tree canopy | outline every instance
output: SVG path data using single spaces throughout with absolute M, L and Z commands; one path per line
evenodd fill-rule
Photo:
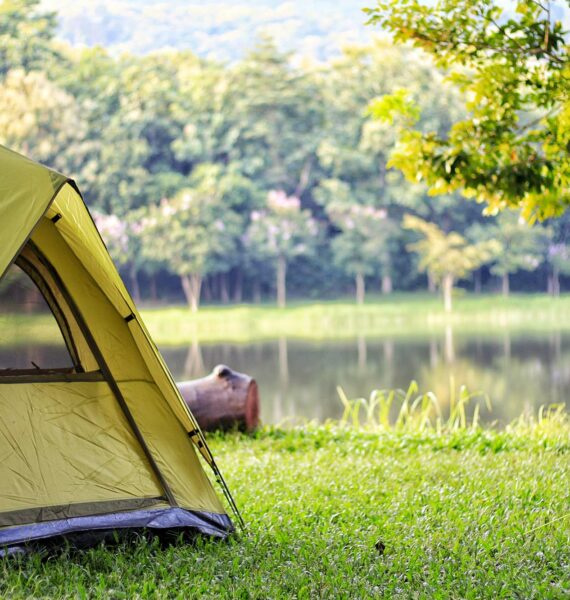
M 373 114 L 392 120 L 397 113 L 401 128 L 399 143 L 393 154 L 390 164 L 402 170 L 411 181 L 426 181 L 432 193 L 437 194 L 461 190 L 464 195 L 486 203 L 491 214 L 508 207 L 520 209 L 527 219 L 543 219 L 561 214 L 570 204 L 570 63 L 568 55 L 568 37 L 556 10 L 561 2 L 546 0 L 519 0 L 510 4 L 492 0 L 440 0 L 436 2 L 380 0 L 375 7 L 368 8 L 369 22 L 391 33 L 396 43 L 409 43 L 432 56 L 436 65 L 446 71 L 446 78 L 460 89 L 465 99 L 467 114 L 443 134 L 433 129 L 421 131 L 412 126 L 416 115 L 410 99 L 401 94 L 382 99 L 372 106 Z
M 33 0 L 0 0 L 0 37 L 3 61 L 0 76 L 0 142 L 75 177 L 133 294 L 144 298 L 182 300 L 196 308 L 200 300 L 222 302 L 276 297 L 283 305 L 287 296 L 332 297 L 356 292 L 357 301 L 364 301 L 365 293 L 422 288 L 438 279 L 418 266 L 414 244 L 418 233 L 403 226 L 412 216 L 429 223 L 444 235 L 458 234 L 469 247 L 505 231 L 500 217 L 482 214 L 481 206 L 462 198 L 460 175 L 476 158 L 489 166 L 507 146 L 493 146 L 483 153 L 478 142 L 492 144 L 497 137 L 509 141 L 511 123 L 535 123 L 522 133 L 550 131 L 540 119 L 545 110 L 509 108 L 502 122 L 495 112 L 505 91 L 498 85 L 490 105 L 480 74 L 470 62 L 459 65 L 465 77 L 463 91 L 448 76 L 456 64 L 433 53 L 379 39 L 367 45 L 346 47 L 338 57 L 322 63 L 306 63 L 279 49 L 271 38 L 263 37 L 239 61 L 227 65 L 186 51 L 113 56 L 102 48 L 73 49 L 55 38 L 56 16 Z M 542 248 L 533 261 L 511 261 L 508 276 L 514 290 L 548 289 L 555 294 L 569 282 L 566 266 L 570 230 L 566 216 L 529 228 Z M 504 195 L 499 184 L 489 213 L 506 205 L 544 216 L 551 214 L 547 198 Z M 475 276 L 485 290 L 498 289 L 503 278 L 498 258 L 482 263 Z M 477 163 L 474 172 L 481 180 L 481 193 L 488 193 L 493 173 L 502 178 L 509 165 L 502 159 L 495 173 Z M 480 104 L 464 104 L 471 96 L 467 74 L 480 84 Z M 470 268 L 454 276 L 454 284 L 474 286 Z M 512 142 L 506 155 L 511 166 L 524 163 Z M 525 100 L 540 97 L 536 88 L 512 88 Z M 469 129 L 473 110 L 489 109 L 475 129 Z M 437 29 L 439 9 L 418 14 Z M 542 156 L 549 144 L 528 141 L 524 143 Z M 491 69 L 500 60 L 493 53 L 480 51 Z M 461 132 L 470 155 L 458 150 L 454 141 Z M 513 19 L 541 22 L 536 11 Z M 477 3 L 466 3 L 465 17 L 467 26 Z M 400 19 L 412 18 L 408 2 L 402 4 Z M 394 123 L 377 120 L 378 110 L 396 118 Z M 437 163 L 436 152 L 450 153 L 452 159 Z M 465 169 L 452 161 L 456 150 L 465 161 Z M 551 119 L 560 119 L 564 111 L 552 105 Z M 446 194 L 431 197 L 427 185 Z M 438 164 L 445 172 L 445 180 L 431 167 Z M 509 59 L 503 67 L 509 72 L 517 66 Z M 407 178 L 390 164 L 404 167 Z M 563 55 L 558 45 L 551 51 Z

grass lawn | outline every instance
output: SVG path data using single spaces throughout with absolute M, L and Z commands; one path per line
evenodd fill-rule
M 426 294 L 395 294 L 388 297 L 372 297 L 362 306 L 356 306 L 352 300 L 303 302 L 292 303 L 284 310 L 268 304 L 255 305 L 204 306 L 194 315 L 184 306 L 143 308 L 142 315 L 156 343 L 163 345 L 184 345 L 193 341 L 243 343 L 281 337 L 316 340 L 354 339 L 360 335 L 373 336 L 411 336 L 441 331 L 449 325 L 464 333 L 504 329 L 532 331 L 570 330 L 570 295 L 554 298 L 543 294 L 527 295 L 513 295 L 509 298 L 487 295 L 466 295 L 456 299 L 453 314 L 445 314 L 440 297 Z M 0 315 L 0 345 L 24 344 L 32 340 L 38 343 L 48 343 L 59 336 L 51 316 Z
M 0 590 L 1 598 L 237 598 L 241 599 L 310 598 L 569 598 L 570 592 L 570 429 L 567 422 L 510 431 L 470 431 L 441 433 L 393 431 L 377 433 L 327 426 L 309 426 L 288 431 L 267 429 L 252 437 L 235 434 L 210 438 L 212 446 L 247 523 L 247 532 L 224 543 L 208 540 L 162 548 L 154 541 L 142 540 L 136 543 L 65 554 L 42 560 L 39 556 L 1 561 Z

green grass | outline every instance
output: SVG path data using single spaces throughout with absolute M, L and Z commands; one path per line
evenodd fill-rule
M 241 343 L 284 337 L 311 340 L 332 340 L 353 339 L 363 334 L 368 337 L 393 336 L 412 336 L 442 331 L 451 324 L 456 331 L 466 333 L 502 329 L 533 331 L 570 330 L 570 294 L 556 299 L 546 295 L 514 295 L 510 297 L 465 295 L 456 299 L 453 315 L 445 314 L 439 297 L 425 294 L 395 294 L 388 297 L 372 297 L 361 307 L 351 301 L 305 302 L 293 303 L 284 310 L 271 305 L 203 306 L 197 314 L 192 314 L 184 305 L 142 309 L 142 315 L 156 342 L 161 345 L 183 345 L 193 341 Z M 39 343 L 49 343 L 57 334 L 53 320 L 48 316 L 4 315 L 0 317 L 0 345 L 23 344 L 33 340 Z
M 353 339 L 365 333 L 368 337 L 390 335 L 407 336 L 440 331 L 450 324 L 462 332 L 479 331 L 483 328 L 502 328 L 534 330 L 570 329 L 570 295 L 557 298 L 541 295 L 520 295 L 504 298 L 497 296 L 468 296 L 457 298 L 452 316 L 445 314 L 440 298 L 424 294 L 400 294 L 385 298 L 372 298 L 361 307 L 350 301 L 293 303 L 284 310 L 271 305 L 250 305 L 223 307 L 204 307 L 194 316 L 184 306 L 143 310 L 142 315 L 157 343 L 163 345 L 178 345 L 197 339 L 203 342 L 247 342 L 282 337 L 314 340 Z
M 201 538 L 195 545 L 179 544 L 165 548 L 150 540 L 80 552 L 67 551 L 49 560 L 36 556 L 0 561 L 0 598 L 271 598 L 567 598 L 570 594 L 570 430 L 567 418 L 559 412 L 557 417 L 520 421 L 504 431 L 448 427 L 440 431 L 406 428 L 369 431 L 337 425 L 307 425 L 290 430 L 266 428 L 253 437 L 236 434 L 210 437 L 211 445 L 247 522 L 246 532 L 224 543 Z M 378 542 L 386 549 L 379 553 Z

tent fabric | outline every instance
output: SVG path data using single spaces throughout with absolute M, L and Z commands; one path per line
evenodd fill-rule
M 4 273 L 14 260 L 31 277 L 48 302 L 60 326 L 75 366 L 67 373 L 32 370 L 25 373 L 0 372 L 0 545 L 19 543 L 82 528 L 132 527 L 144 521 L 148 527 L 167 526 L 169 513 L 179 525 L 225 537 L 234 528 L 201 464 L 197 451 L 219 473 L 196 422 L 181 397 L 164 362 L 149 335 L 117 271 L 79 193 L 69 179 L 0 146 L 0 225 L 3 229 L 3 243 L 0 252 L 0 272 Z
M 76 517 L 51 521 L 7 529 L 0 531 L 0 544 L 7 546 L 22 544 L 22 540 L 39 540 L 56 536 L 68 536 L 74 533 L 102 530 L 115 530 L 125 528 L 142 528 L 154 530 L 162 530 L 166 529 L 177 530 L 188 528 L 197 532 L 215 537 L 225 537 L 225 531 L 231 528 L 231 522 L 227 516 L 214 513 L 209 514 L 190 511 L 177 508 L 164 508 L 162 509 L 129 511 L 83 517 Z
M 4 275 L 10 264 L 57 193 L 69 180 L 64 176 L 52 170 L 46 168 L 6 148 L 0 146 L 0 221 L 5 232 L 10 232 L 10 235 L 3 235 L 0 247 L 0 278 Z

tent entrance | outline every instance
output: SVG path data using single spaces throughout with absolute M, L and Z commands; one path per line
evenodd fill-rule
M 57 380 L 59 374 L 64 381 L 70 381 L 75 376 L 81 375 L 78 380 L 90 380 L 102 379 L 100 367 L 87 341 L 73 304 L 62 289 L 56 283 L 53 270 L 32 243 L 28 243 L 9 270 L 4 291 L 3 304 L 8 304 L 7 316 L 3 316 L 8 334 L 4 333 L 2 343 L 28 348 L 35 360 L 30 357 L 24 365 L 18 355 L 5 357 L 0 372 L 0 383 L 8 381 L 3 377 L 8 377 L 12 382 L 20 381 L 24 383 L 45 380 L 46 375 L 51 380 Z M 44 351 L 42 356 L 38 359 L 33 328 L 48 329 L 50 344 Z M 24 340 L 18 339 L 20 331 Z M 6 339 L 6 335 L 10 336 L 14 339 Z M 19 299 L 21 305 L 16 304 Z
M 126 502 L 132 493 L 133 508 L 141 508 L 140 500 L 149 498 L 173 506 L 177 504 L 138 427 L 81 314 L 55 269 L 34 243 L 30 239 L 15 262 L 22 275 L 32 281 L 54 317 L 66 347 L 71 366 L 44 368 L 36 363 L 30 368 L 0 369 L 0 415 L 10 411 L 8 404 L 18 405 L 11 414 L 19 416 L 19 424 L 15 420 L 0 424 L 0 435 L 7 439 L 13 435 L 10 427 L 22 427 L 22 434 L 34 432 L 33 439 L 29 440 L 30 450 L 37 459 L 31 463 L 38 469 L 22 477 L 31 481 L 52 481 L 43 490 L 35 489 L 32 494 L 17 493 L 28 502 L 33 498 L 42 499 L 39 505 L 40 515 L 55 514 L 53 507 L 61 504 L 50 490 L 61 490 L 56 472 L 52 478 L 44 476 L 56 464 L 63 475 L 68 467 L 75 478 L 81 473 L 80 480 L 89 481 L 89 485 L 82 486 L 81 493 L 88 493 L 84 501 L 69 492 L 80 485 L 70 478 L 62 498 L 74 498 L 73 506 L 82 502 L 88 511 L 103 498 L 89 488 L 95 481 L 97 489 L 120 491 L 122 495 L 108 500 Z M 12 466 L 6 462 L 9 472 L 0 475 L 0 481 L 9 489 L 18 489 L 22 484 L 21 470 L 28 462 Z M 54 418 L 62 435 L 50 435 L 50 426 Z M 131 464 L 133 470 L 116 469 L 117 460 Z M 88 457 L 89 468 L 86 472 L 81 457 Z M 95 474 L 101 470 L 105 479 L 99 482 Z M 16 453 L 26 455 L 17 442 Z M 149 483 L 150 487 L 140 484 L 139 480 Z M 0 514 L 0 528 L 4 524 Z

